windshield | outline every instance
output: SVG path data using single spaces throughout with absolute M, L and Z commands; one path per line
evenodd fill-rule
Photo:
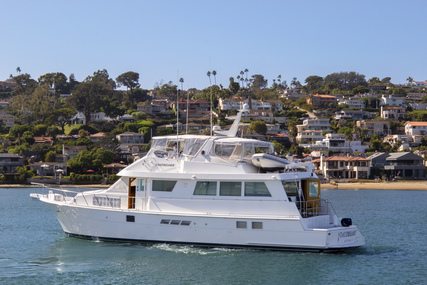
M 256 153 L 261 153 L 272 154 L 273 151 L 272 144 L 268 142 L 256 141 L 238 141 L 234 142 L 226 141 L 228 142 L 217 141 L 214 145 L 213 150 L 213 154 L 220 157 L 224 158 L 235 159 L 241 159 L 243 158 L 247 159 L 251 159 L 252 155 Z

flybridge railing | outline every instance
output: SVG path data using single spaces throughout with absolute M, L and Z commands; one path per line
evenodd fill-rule
M 113 197 L 104 193 L 100 194 L 91 193 L 90 195 L 85 195 L 85 191 L 95 190 L 97 189 L 91 189 L 83 190 L 77 187 L 76 188 L 77 190 L 66 189 L 61 186 L 55 187 L 50 187 L 44 184 L 38 183 L 31 183 L 34 185 L 41 187 L 46 193 L 41 195 L 48 199 L 52 199 L 58 202 L 64 202 L 73 204 L 77 205 L 79 202 L 86 206 L 94 206 L 116 208 L 121 208 L 121 201 L 120 197 Z M 76 197 L 79 193 L 82 198 L 77 201 Z M 40 198 L 40 194 L 37 194 L 36 198 Z
M 318 200 L 302 201 L 297 201 L 295 202 L 299 210 L 302 217 L 305 218 L 323 215 L 333 215 L 336 213 L 335 212 L 331 204 L 331 203 L 324 199 L 316 199 Z

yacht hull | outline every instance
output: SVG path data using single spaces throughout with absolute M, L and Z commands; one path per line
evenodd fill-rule
M 55 213 L 65 233 L 70 236 L 88 239 L 111 241 L 143 243 L 160 243 L 183 244 L 207 247 L 252 248 L 276 250 L 311 251 L 333 251 L 361 246 L 364 244 L 364 238 L 359 232 L 356 226 L 344 227 L 335 227 L 328 229 L 304 229 L 302 222 L 299 218 L 291 219 L 257 219 L 245 217 L 218 217 L 206 215 L 180 215 L 144 212 L 129 210 L 110 210 L 89 208 L 57 203 L 47 202 Z M 241 226 L 246 228 L 236 228 L 237 223 Z

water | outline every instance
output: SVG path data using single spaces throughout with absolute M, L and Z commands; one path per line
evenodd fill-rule
M 43 203 L 32 200 L 29 196 L 33 189 L 25 188 L 19 189 L 0 189 L 0 284 L 268 284 L 426 284 L 427 254 L 426 237 L 427 231 L 424 222 L 427 216 L 427 191 L 331 190 L 324 190 L 323 197 L 329 199 L 340 217 L 352 217 L 353 223 L 358 224 L 367 241 L 366 246 L 343 253 L 328 254 L 219 249 L 203 249 L 186 246 L 157 245 L 151 246 L 90 241 L 66 237 L 52 212 Z

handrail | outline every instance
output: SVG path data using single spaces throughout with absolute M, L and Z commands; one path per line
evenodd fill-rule
M 304 218 L 323 215 L 333 215 L 335 212 L 328 200 L 322 199 L 315 199 L 317 200 L 303 201 L 297 201 L 295 202 L 299 210 L 302 217 Z

